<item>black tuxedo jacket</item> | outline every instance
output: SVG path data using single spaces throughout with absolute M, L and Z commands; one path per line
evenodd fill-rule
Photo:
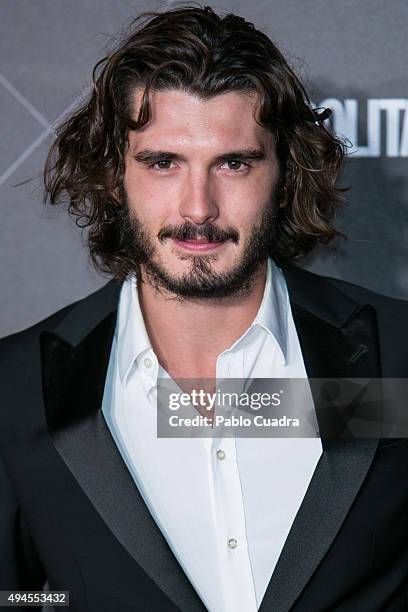
M 117 310 L 120 285 L 113 279 L 100 290 L 68 306 L 30 328 L 0 340 L 1 421 L 0 442 L 0 589 L 40 589 L 47 579 L 50 589 L 71 591 L 71 610 L 86 612 L 167 611 L 197 612 L 206 610 L 145 505 L 117 449 L 100 409 Z M 323 439 L 323 452 L 278 561 L 260 608 L 261 612 L 318 612 L 328 611 L 367 612 L 408 610 L 408 439 Z M 407 377 L 408 365 L 407 337 L 408 303 L 387 298 L 343 282 L 315 275 L 292 266 L 283 268 L 308 376 L 360 378 Z

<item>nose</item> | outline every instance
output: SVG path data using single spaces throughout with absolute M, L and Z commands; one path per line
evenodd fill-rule
M 203 171 L 202 172 L 190 173 L 186 178 L 182 196 L 180 200 L 179 211 L 180 216 L 189 221 L 196 224 L 202 224 L 213 221 L 219 216 L 219 211 L 216 199 L 215 187 L 211 178 L 207 172 Z

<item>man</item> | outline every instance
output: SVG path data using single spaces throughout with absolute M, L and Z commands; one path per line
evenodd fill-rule
M 406 318 L 406 304 L 352 285 L 306 272 L 290 263 L 337 236 L 332 224 L 342 191 L 335 184 L 344 153 L 343 144 L 323 125 L 327 114 L 312 109 L 303 88 L 272 41 L 243 19 L 229 14 L 222 18 L 208 8 L 188 8 L 150 15 L 96 68 L 91 98 L 60 127 L 45 168 L 45 186 L 52 205 L 67 199 L 70 211 L 87 228 L 90 254 L 98 268 L 114 276 L 101 290 L 66 307 L 34 326 L 1 340 L 2 410 L 0 488 L 2 495 L 0 589 L 40 590 L 46 580 L 52 591 L 70 591 L 70 608 L 77 611 L 156 610 L 161 611 L 353 611 L 402 610 L 408 607 L 408 443 L 406 439 L 324 437 L 295 438 L 218 437 L 158 438 L 156 412 L 159 382 L 163 379 L 281 379 L 406 377 L 407 351 L 401 334 Z

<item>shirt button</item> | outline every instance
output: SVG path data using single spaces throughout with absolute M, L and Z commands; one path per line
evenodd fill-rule
M 228 541 L 228 547 L 232 549 L 235 549 L 237 547 L 238 543 L 236 539 L 234 538 L 230 538 Z
M 149 358 L 145 358 L 144 360 L 144 364 L 146 368 L 150 369 L 152 366 L 152 360 Z
M 217 450 L 217 457 L 220 461 L 221 460 L 225 459 L 226 455 L 224 451 L 222 450 Z

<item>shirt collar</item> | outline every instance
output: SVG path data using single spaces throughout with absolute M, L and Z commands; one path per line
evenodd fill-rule
M 239 339 L 236 340 L 225 352 L 239 350 L 244 347 L 246 342 L 250 341 L 251 335 L 264 331 L 271 337 L 276 344 L 281 355 L 283 365 L 287 364 L 288 330 L 288 321 L 289 299 L 287 288 L 283 273 L 273 260 L 269 258 L 267 264 L 267 273 L 263 296 L 261 303 L 256 316 L 252 323 Z
M 146 329 L 140 306 L 137 288 L 137 282 L 135 277 L 130 277 L 123 282 L 119 301 L 117 337 L 119 375 L 122 383 L 125 384 L 133 364 L 141 354 L 152 348 Z M 287 360 L 287 327 L 289 300 L 283 273 L 273 260 L 269 258 L 267 264 L 267 274 L 263 298 L 256 317 L 248 329 L 228 350 L 239 348 L 239 344 L 249 333 L 252 329 L 256 330 L 263 329 L 276 341 L 285 365 Z
M 289 299 L 288 293 L 284 276 L 281 270 L 273 260 L 269 257 L 267 267 L 267 274 L 263 298 L 257 314 L 250 327 L 261 327 L 275 339 L 282 355 L 283 363 L 285 365 L 287 361 L 288 333 L 288 321 Z
M 137 288 L 137 281 L 135 277 L 130 277 L 124 281 L 121 290 L 118 311 L 118 328 L 117 335 L 118 361 L 119 373 L 122 384 L 124 385 L 135 360 L 143 353 L 152 348 L 140 306 Z

